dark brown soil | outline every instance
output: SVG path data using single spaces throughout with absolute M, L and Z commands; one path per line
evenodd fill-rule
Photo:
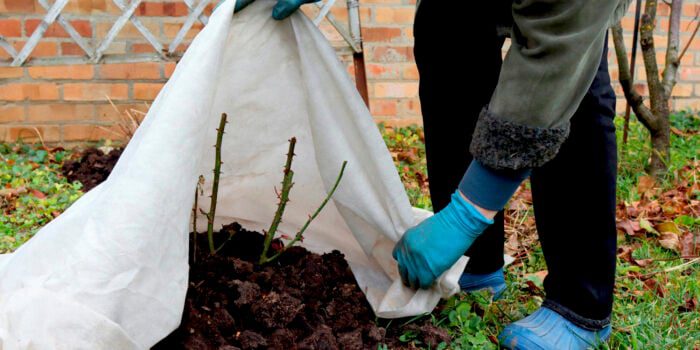
M 122 148 L 114 149 L 107 154 L 96 148 L 89 148 L 79 154 L 79 159 L 65 161 L 62 168 L 64 176 L 71 182 L 78 181 L 83 184 L 83 191 L 86 192 L 97 186 L 107 178 L 113 169 L 123 150 Z
M 377 349 L 378 344 L 386 344 L 392 349 L 414 347 L 397 341 L 403 330 L 412 330 L 424 344 L 430 343 L 434 346 L 443 341 L 450 341 L 446 331 L 430 326 L 428 322 L 410 325 L 405 328 L 393 325 L 389 332 L 375 323 L 375 316 L 357 284 L 342 254 L 337 251 L 321 255 L 311 253 L 300 247 L 292 247 L 276 261 L 260 267 L 256 262 L 262 250 L 263 237 L 259 233 L 246 231 L 234 223 L 223 228 L 217 235 L 217 241 L 221 242 L 235 232 L 234 236 L 216 256 L 209 256 L 206 235 L 198 234 L 196 260 L 191 263 L 189 287 L 181 326 L 153 348 L 159 349 Z

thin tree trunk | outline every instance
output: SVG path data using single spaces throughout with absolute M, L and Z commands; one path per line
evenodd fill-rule
M 670 156 L 670 104 L 672 96 L 672 91 L 676 83 L 678 68 L 680 64 L 680 54 L 679 30 L 683 0 L 672 0 L 667 42 L 666 60 L 662 74 L 659 70 L 653 36 L 656 23 L 657 0 L 646 0 L 644 13 L 641 19 L 641 25 L 639 30 L 642 55 L 647 77 L 647 82 L 649 93 L 649 107 L 643 104 L 644 99 L 634 88 L 634 82 L 631 76 L 631 70 L 627 61 L 627 54 L 623 39 L 623 31 L 619 23 L 612 28 L 613 37 L 619 69 L 619 79 L 626 98 L 638 119 L 650 131 L 652 150 L 651 159 L 647 170 L 651 175 L 658 176 L 662 175 L 666 172 Z

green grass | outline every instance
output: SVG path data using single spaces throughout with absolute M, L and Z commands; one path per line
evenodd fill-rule
M 379 128 L 385 142 L 391 153 L 402 181 L 408 194 L 411 204 L 415 207 L 432 210 L 432 204 L 430 200 L 427 178 L 427 166 L 425 154 L 424 137 L 422 128 L 417 126 L 411 126 L 399 128 L 388 128 L 383 124 L 379 124 Z
M 36 147 L 21 143 L 13 144 L 0 144 L 0 210 L 3 214 L 0 218 L 0 253 L 12 251 L 32 237 L 37 230 L 49 222 L 82 195 L 81 189 L 82 185 L 78 183 L 69 183 L 60 173 L 60 167 L 69 152 L 62 150 L 52 152 Z
M 619 246 L 634 246 L 633 259 L 653 259 L 649 265 L 641 267 L 622 259 L 618 260 L 618 274 L 613 319 L 613 335 L 606 347 L 614 349 L 685 349 L 700 348 L 700 306 L 693 307 L 689 300 L 700 298 L 700 262 L 686 267 L 687 259 L 681 259 L 677 252 L 661 247 L 655 234 L 640 234 L 633 237 L 620 234 Z M 81 184 L 68 182 L 60 173 L 61 163 L 70 155 L 70 151 L 56 150 L 48 153 L 42 147 L 20 144 L 0 144 L 0 192 L 0 208 L 4 214 L 0 219 L 0 252 L 7 252 L 15 249 L 82 195 Z M 493 302 L 487 293 L 459 294 L 442 303 L 429 317 L 434 324 L 446 329 L 453 337 L 453 344 L 443 344 L 437 348 L 464 349 L 496 349 L 495 339 L 504 326 L 527 315 L 538 308 L 544 296 L 541 281 L 533 273 L 545 270 L 546 266 L 539 243 L 534 239 L 523 255 L 505 271 L 509 287 L 500 301 Z M 399 172 L 413 206 L 431 209 L 422 132 L 421 127 L 390 128 L 380 125 L 380 129 L 396 163 Z M 672 151 L 669 174 L 658 183 L 660 193 L 683 184 L 696 184 L 698 171 L 688 171 L 688 164 L 698 164 L 700 145 L 700 120 L 693 113 L 683 112 L 673 115 L 672 124 L 682 136 L 672 135 Z M 628 145 L 620 149 L 620 162 L 618 180 L 618 203 L 632 203 L 642 199 L 636 186 L 644 174 L 650 150 L 647 133 L 639 123 L 632 120 Z M 509 211 L 512 225 L 522 233 L 532 213 L 531 207 Z M 687 213 L 673 218 L 683 231 L 700 231 L 700 218 Z M 634 276 L 652 274 L 646 283 Z M 408 332 L 403 338 L 407 343 L 416 342 Z M 700 200 L 700 193 L 690 193 L 691 200 Z M 623 129 L 618 117 L 618 130 Z M 680 266 L 684 268 L 666 272 Z
M 618 349 L 687 349 L 700 348 L 700 305 L 693 308 L 688 302 L 693 298 L 700 303 L 700 263 L 684 266 L 689 260 L 680 258 L 678 253 L 660 246 L 657 235 L 649 234 L 632 237 L 620 233 L 618 246 L 636 246 L 632 254 L 635 259 L 653 259 L 649 265 L 640 267 L 618 258 L 614 311 L 612 316 L 613 332 L 611 339 L 603 348 Z M 446 347 L 453 349 L 495 349 L 496 336 L 510 322 L 523 318 L 538 308 L 544 297 L 542 281 L 533 273 L 547 269 L 539 243 L 534 239 L 525 256 L 506 269 L 508 287 L 501 300 L 493 302 L 487 293 L 459 294 L 442 303 L 431 316 L 434 323 L 447 329 L 453 337 L 453 343 Z M 683 183 L 692 184 L 698 181 L 694 176 L 698 171 L 687 172 L 688 165 L 696 164 L 700 155 L 700 119 L 691 112 L 680 112 L 672 116 L 672 126 L 685 136 L 672 135 L 672 152 L 668 175 L 657 184 L 659 193 L 675 188 Z M 618 202 L 632 203 L 641 200 L 637 185 L 640 178 L 646 175 L 644 170 L 648 162 L 650 151 L 648 133 L 633 117 L 628 143 L 622 148 L 622 118 L 617 118 L 619 152 L 618 191 Z M 412 203 L 424 206 L 429 200 L 428 192 L 413 191 L 419 184 L 410 182 L 414 178 L 422 179 L 423 175 L 411 177 L 414 171 L 425 169 L 423 159 L 410 166 L 397 160 L 397 167 L 405 183 Z M 393 129 L 383 133 L 390 149 L 398 143 L 401 149 L 423 149 L 422 140 L 413 138 L 402 138 L 400 143 L 390 140 L 396 135 L 422 135 L 419 127 Z M 684 231 L 699 232 L 700 219 L 688 214 L 675 216 L 675 221 Z M 509 211 L 510 217 L 519 216 L 517 222 L 524 222 L 527 217 L 533 215 L 530 207 L 517 211 Z M 634 276 L 654 274 L 645 282 Z M 700 193 L 691 194 L 691 199 L 700 200 Z M 684 268 L 675 271 L 663 272 L 680 266 Z
M 615 123 L 618 131 L 617 135 L 619 159 L 618 176 L 618 201 L 624 200 L 631 201 L 639 200 L 639 195 L 636 190 L 636 186 L 640 177 L 646 175 L 644 170 L 649 163 L 649 157 L 651 153 L 651 147 L 647 130 L 633 117 L 631 118 L 628 140 L 628 144 L 623 144 L 622 140 L 623 118 L 616 118 Z M 686 136 L 679 136 L 674 133 L 671 134 L 671 158 L 667 175 L 662 180 L 660 184 L 663 189 L 671 188 L 679 179 L 679 171 L 692 162 L 700 160 L 700 137 L 696 134 L 700 128 L 700 118 L 695 114 L 685 111 L 671 115 L 671 124 L 677 131 L 692 133 Z

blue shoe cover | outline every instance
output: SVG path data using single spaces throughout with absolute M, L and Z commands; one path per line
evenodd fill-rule
M 499 299 L 505 290 L 506 286 L 503 270 L 502 268 L 492 273 L 482 274 L 463 273 L 459 280 L 459 284 L 462 291 L 469 292 L 487 289 L 494 295 L 494 300 Z
M 498 338 L 502 346 L 508 349 L 518 350 L 522 349 L 533 350 L 582 350 L 595 348 L 610 337 L 611 329 L 610 325 L 598 331 L 592 331 L 577 326 L 556 312 L 545 307 L 541 307 L 531 315 L 507 326 L 501 333 Z

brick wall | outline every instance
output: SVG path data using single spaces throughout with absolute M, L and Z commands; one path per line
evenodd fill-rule
M 35 139 L 39 133 L 44 141 L 69 143 L 103 138 L 118 139 L 122 136 L 118 123 L 129 110 L 136 119 L 143 114 L 134 111 L 146 111 L 148 106 L 176 67 L 174 62 L 147 62 L 123 64 L 79 64 L 55 66 L 37 64 L 43 59 L 70 56 L 79 56 L 83 53 L 60 26 L 53 25 L 32 54 L 32 58 L 25 67 L 7 67 L 10 57 L 0 48 L 0 140 Z M 360 0 L 371 110 L 376 120 L 395 124 L 420 123 L 420 104 L 418 98 L 418 73 L 414 64 L 412 48 L 413 39 L 412 28 L 416 0 Z M 103 38 L 120 12 L 112 0 L 70 0 L 63 14 L 82 36 L 94 46 Z M 0 35 L 20 50 L 46 12 L 36 0 L 0 0 Z M 189 11 L 182 0 L 145 0 L 135 13 L 146 27 L 166 46 L 178 32 Z M 700 108 L 700 40 L 696 39 L 683 60 L 680 75 L 681 80 L 675 90 L 674 109 Z M 133 25 L 127 24 L 109 48 L 107 53 L 136 55 L 153 53 L 153 49 Z M 321 28 L 336 48 L 351 75 L 354 69 L 342 38 L 326 24 Z M 687 41 L 693 29 L 691 23 L 700 5 L 700 0 L 688 0 L 684 9 L 682 43 Z M 339 0 L 332 12 L 340 22 L 347 23 L 345 1 Z M 202 26 L 197 22 L 177 52 L 182 52 Z M 631 11 L 623 22 L 630 44 L 633 18 Z M 667 26 L 668 7 L 661 2 L 660 26 Z M 659 30 L 656 43 L 658 49 L 665 49 L 665 35 Z M 610 65 L 613 79 L 617 79 L 617 66 L 611 50 Z M 644 73 L 640 55 L 636 75 L 643 79 Z M 624 110 L 624 101 L 618 99 L 618 110 Z M 645 84 L 636 87 L 645 92 Z M 618 94 L 622 96 L 619 86 L 615 83 Z M 205 13 L 211 13 L 211 6 Z

